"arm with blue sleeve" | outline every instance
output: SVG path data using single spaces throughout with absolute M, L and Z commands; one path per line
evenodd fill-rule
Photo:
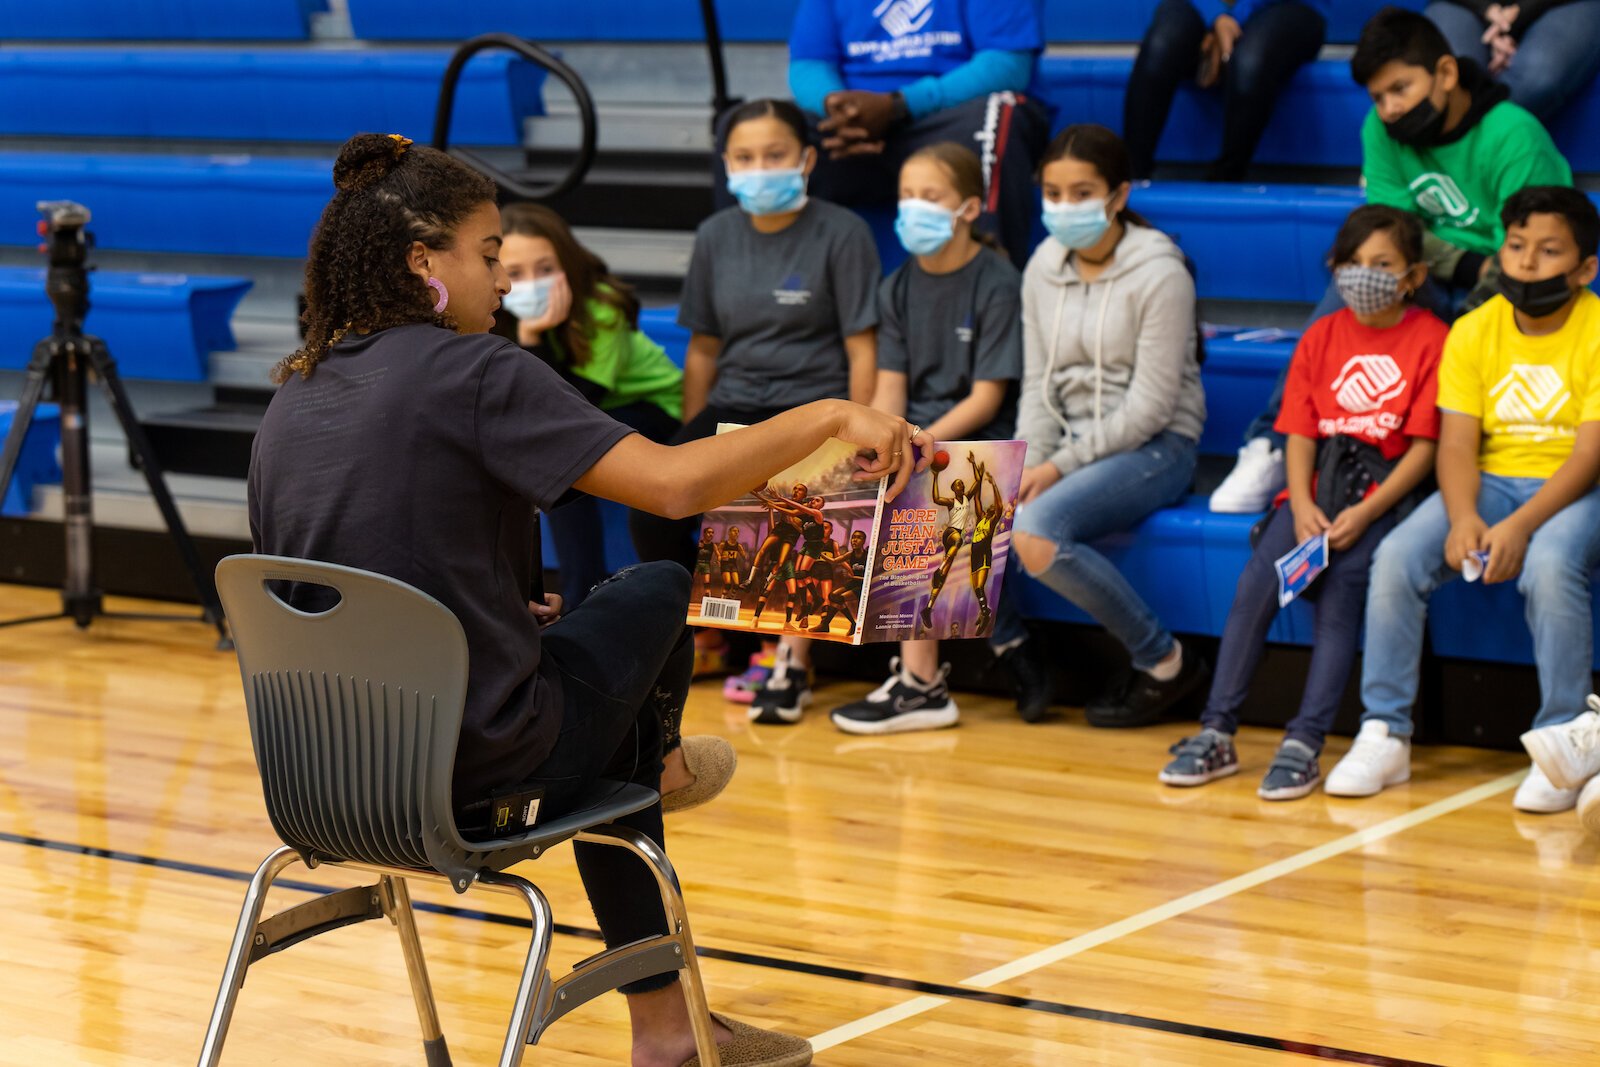
M 966 62 L 940 75 L 929 75 L 903 86 L 900 90 L 913 119 L 998 92 L 1008 91 L 1021 92 L 1028 87 L 1033 74 L 1035 55 L 1030 51 L 980 50 Z
M 1286 0 L 1238 0 L 1230 6 L 1221 0 L 1192 0 L 1194 6 L 1208 27 L 1214 25 L 1217 18 L 1225 14 L 1229 15 L 1242 25 L 1256 13 Z M 1298 0 L 1305 6 L 1310 7 L 1325 18 L 1330 14 L 1331 4 L 1328 0 Z

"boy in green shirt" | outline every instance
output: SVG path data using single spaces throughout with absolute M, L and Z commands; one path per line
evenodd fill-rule
M 1499 220 L 1506 201 L 1522 187 L 1537 185 L 1572 186 L 1571 169 L 1535 116 L 1509 100 L 1507 88 L 1491 80 L 1474 61 L 1453 56 L 1443 34 L 1424 15 L 1387 6 L 1366 24 L 1351 60 L 1351 74 L 1375 102 L 1362 127 L 1363 178 L 1367 200 L 1419 215 L 1425 226 L 1424 255 L 1430 279 L 1417 294 L 1418 302 L 1447 321 L 1493 297 L 1498 270 L 1495 255 L 1505 236 Z M 1219 513 L 1262 512 L 1285 485 L 1283 436 L 1273 431 L 1288 374 L 1285 366 L 1266 409 L 1247 429 L 1236 467 L 1212 494 L 1210 507 Z M 1307 324 L 1344 307 L 1332 283 Z
M 1492 81 L 1474 61 L 1453 56 L 1442 33 L 1423 15 L 1390 7 L 1379 12 L 1365 27 L 1350 64 L 1354 80 L 1366 88 L 1374 103 L 1362 127 L 1363 177 L 1368 202 L 1388 205 L 1420 215 L 1426 227 L 1425 254 L 1434 282 L 1465 297 L 1463 311 L 1494 296 L 1495 253 L 1505 237 L 1499 216 L 1510 195 L 1530 185 L 1572 185 L 1572 171 L 1537 118 L 1509 100 L 1504 86 Z

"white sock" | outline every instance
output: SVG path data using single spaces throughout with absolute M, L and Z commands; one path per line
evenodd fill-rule
M 1158 682 L 1167 682 L 1173 680 L 1179 675 L 1183 664 L 1182 647 L 1174 638 L 1173 650 L 1165 658 L 1146 672 Z

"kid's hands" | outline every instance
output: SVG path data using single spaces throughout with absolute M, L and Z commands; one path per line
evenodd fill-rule
M 1374 520 L 1364 503 L 1346 508 L 1335 517 L 1328 529 L 1329 545 L 1331 549 L 1343 551 L 1358 542 Z
M 1214 21 L 1212 30 L 1221 61 L 1225 63 L 1231 60 L 1232 53 L 1243 32 L 1241 24 L 1231 14 L 1222 14 Z
M 1490 527 L 1484 535 L 1482 547 L 1488 550 L 1490 554 L 1482 579 L 1486 585 L 1514 580 L 1519 576 L 1522 568 L 1530 534 L 1510 517 Z
M 1487 526 L 1479 516 L 1473 515 L 1453 524 L 1446 540 L 1444 550 L 1446 563 L 1454 570 L 1461 571 L 1464 560 L 1469 553 L 1480 550 L 1486 547 Z
M 1025 504 L 1036 498 L 1060 480 L 1062 475 L 1053 463 L 1047 461 L 1033 467 L 1024 469 L 1016 502 L 1016 504 Z
M 545 628 L 559 620 L 563 605 L 563 598 L 558 594 L 546 594 L 544 604 L 533 601 L 529 601 L 529 610 L 535 617 L 540 629 Z
M 519 343 L 526 345 L 538 344 L 543 333 L 564 323 L 571 313 L 572 297 L 570 286 L 564 273 L 553 275 L 545 313 L 536 319 L 522 320 L 518 323 Z
M 1294 524 L 1294 531 L 1297 545 L 1325 532 L 1331 532 L 1332 523 L 1321 509 L 1313 501 L 1297 507 L 1291 500 L 1290 506 Z
M 1481 38 L 1482 42 L 1490 47 L 1489 72 L 1496 75 L 1508 68 L 1517 51 L 1517 44 L 1510 31 L 1520 14 L 1520 5 L 1515 4 L 1509 5 L 1490 4 L 1484 14 L 1487 26 Z

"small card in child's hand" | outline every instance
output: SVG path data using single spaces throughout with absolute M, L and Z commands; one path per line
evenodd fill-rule
M 1461 572 L 1464 579 L 1468 582 L 1475 582 L 1481 579 L 1489 561 L 1490 553 L 1486 550 L 1475 550 L 1470 552 L 1463 558 Z
M 1275 562 L 1279 583 L 1279 607 L 1286 606 L 1303 593 L 1328 565 L 1329 557 L 1328 535 L 1324 532 L 1306 540 Z

